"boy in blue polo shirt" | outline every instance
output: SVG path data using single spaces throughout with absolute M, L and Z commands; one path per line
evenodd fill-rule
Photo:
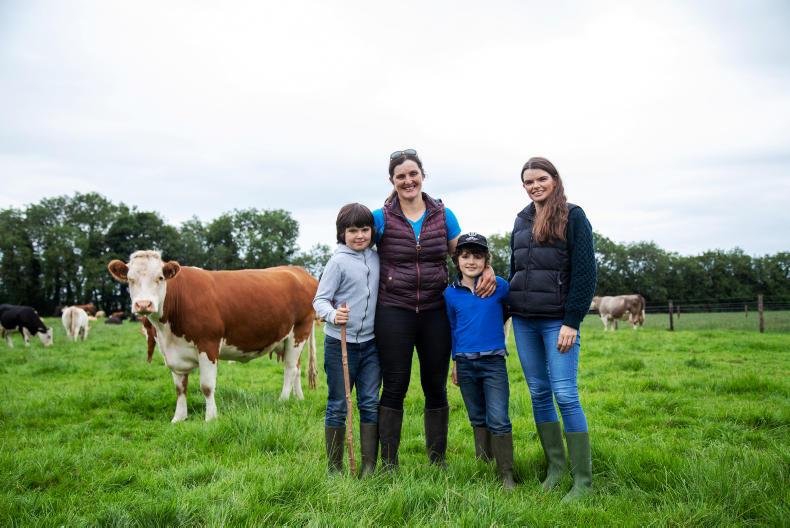
M 509 395 L 509 384 L 505 359 L 507 354 L 503 324 L 503 307 L 509 293 L 509 282 L 497 276 L 497 288 L 493 295 L 486 298 L 477 297 L 474 293 L 477 280 L 491 260 L 485 236 L 472 232 L 460 236 L 452 259 L 459 271 L 459 278 L 446 288 L 444 295 L 452 333 L 453 383 L 459 385 L 474 433 L 476 457 L 489 462 L 493 454 L 505 491 L 514 489 L 512 428 L 508 413 Z

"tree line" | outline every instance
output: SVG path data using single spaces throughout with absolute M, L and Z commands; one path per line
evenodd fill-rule
M 47 198 L 21 209 L 11 208 L 0 210 L 0 302 L 31 305 L 44 314 L 54 313 L 57 306 L 93 302 L 105 310 L 121 309 L 129 303 L 126 286 L 113 281 L 106 270 L 107 263 L 114 258 L 125 260 L 136 249 L 155 249 L 161 251 L 164 259 L 209 269 L 263 268 L 283 264 L 302 265 L 317 277 L 331 254 L 331 247 L 320 243 L 302 252 L 297 245 L 299 225 L 289 212 L 282 210 L 237 209 L 223 214 L 207 223 L 194 216 L 177 227 L 167 223 L 159 213 L 114 203 L 97 193 L 77 193 L 73 195 Z M 669 300 L 712 303 L 751 299 L 760 294 L 790 302 L 790 251 L 755 258 L 738 249 L 706 251 L 699 255 L 685 256 L 663 250 L 652 242 L 621 244 L 595 232 L 596 256 L 598 267 L 598 295 L 641 293 L 651 305 L 665 303 Z M 509 233 L 489 235 L 493 267 L 499 276 L 509 277 Z
M 302 253 L 297 246 L 299 224 L 288 211 L 248 209 L 229 211 L 208 222 L 193 217 L 177 227 L 168 224 L 159 213 L 139 210 L 121 203 L 116 204 L 97 193 L 77 193 L 72 196 L 46 198 L 23 209 L 9 208 L 0 210 L 0 302 L 33 306 L 42 314 L 54 314 L 57 307 L 92 302 L 104 310 L 123 309 L 128 303 L 127 287 L 113 280 L 107 271 L 108 261 L 117 258 L 126 261 L 131 253 L 140 249 L 158 249 L 165 260 L 177 260 L 182 264 L 217 270 L 224 269 L 262 268 L 285 264 L 302 265 L 315 274 L 319 273 L 330 252 L 329 246 L 319 244 Z
M 686 256 L 664 250 L 652 242 L 639 242 L 627 244 L 620 244 L 598 233 L 594 233 L 598 278 L 596 291 L 598 295 L 615 295 L 631 293 L 638 293 L 644 296 L 648 304 L 666 304 L 668 300 L 697 305 L 725 303 L 736 301 L 756 300 L 758 293 L 790 305 L 790 251 L 759 257 L 750 256 L 738 248 L 730 250 L 708 250 L 698 255 Z M 505 277 L 509 276 L 510 256 L 509 233 L 491 235 L 488 239 L 492 249 L 492 264 L 497 274 Z

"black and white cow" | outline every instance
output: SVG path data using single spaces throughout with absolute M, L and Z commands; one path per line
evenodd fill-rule
M 29 347 L 30 335 L 37 334 L 44 346 L 49 346 L 53 344 L 53 329 L 46 327 L 36 312 L 32 307 L 6 304 L 0 304 L 0 327 L 2 330 L 2 335 L 6 340 L 9 347 L 13 347 L 13 342 L 10 334 L 16 329 L 20 331 L 24 337 L 25 345 Z

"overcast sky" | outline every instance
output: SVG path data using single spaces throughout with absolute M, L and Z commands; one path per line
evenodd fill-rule
M 517 212 L 529 202 L 518 180 L 522 163 L 535 154 L 550 158 L 562 173 L 568 199 L 584 208 L 595 230 L 619 242 L 653 240 L 666 249 L 686 254 L 737 246 L 754 255 L 790 250 L 790 4 L 786 1 L 528 2 L 341 2 L 61 1 L 0 0 L 0 207 L 22 207 L 48 196 L 94 191 L 144 210 L 156 210 L 175 225 L 195 214 L 206 221 L 235 208 L 284 208 L 301 223 L 300 246 L 334 242 L 334 219 L 340 206 L 353 200 L 378 208 L 391 189 L 386 167 L 390 151 L 415 147 L 428 173 L 424 190 L 454 210 L 464 231 L 509 232 Z

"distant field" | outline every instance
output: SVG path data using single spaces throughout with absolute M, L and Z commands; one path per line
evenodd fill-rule
M 717 329 L 737 314 L 683 314 L 678 328 L 715 323 L 715 329 L 664 331 L 662 317 L 649 315 L 647 328 L 634 332 L 621 324 L 619 332 L 604 334 L 596 316 L 585 320 L 580 375 L 581 397 L 591 426 L 595 495 L 578 505 L 559 504 L 571 480 L 549 495 L 539 491 L 543 456 L 534 429 L 528 391 L 515 354 L 509 357 L 518 490 L 504 496 L 490 467 L 474 461 L 471 433 L 458 389 L 450 385 L 451 417 L 447 471 L 427 466 L 422 435 L 422 404 L 416 367 L 408 399 L 399 473 L 365 480 L 326 476 L 323 440 L 323 419 L 326 386 L 322 370 L 318 391 L 305 390 L 305 401 L 278 402 L 283 366 L 265 358 L 246 364 L 220 364 L 217 397 L 220 419 L 207 424 L 196 372 L 189 381 L 189 421 L 170 425 L 176 399 L 171 378 L 158 353 L 150 366 L 145 361 L 145 343 L 135 323 L 117 327 L 95 324 L 87 343 L 67 343 L 58 320 L 47 320 L 56 327 L 55 346 L 44 349 L 37 340 L 26 350 L 17 336 L 12 351 L 0 342 L 0 526 L 378 526 L 382 525 L 479 526 L 787 526 L 790 512 L 790 334 Z
M 747 318 L 742 312 L 719 312 L 685 313 L 681 312 L 680 317 L 674 316 L 674 326 L 676 330 L 728 330 L 759 331 L 759 317 L 757 311 L 750 311 Z M 765 332 L 790 332 L 790 311 L 765 311 L 764 314 Z M 646 317 L 645 328 L 669 329 L 669 318 L 668 313 L 648 313 Z M 597 313 L 590 313 L 585 321 L 587 325 L 596 319 L 601 328 L 604 328 Z M 619 321 L 618 329 L 631 329 L 627 321 Z

